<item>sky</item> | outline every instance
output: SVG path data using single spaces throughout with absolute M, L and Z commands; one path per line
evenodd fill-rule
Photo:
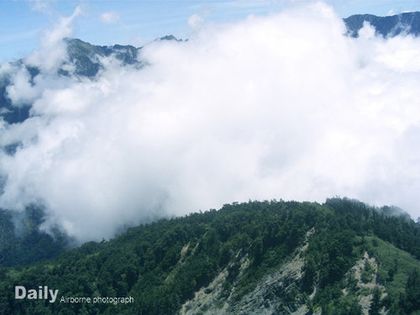
M 140 46 L 156 38 L 169 34 L 184 38 L 189 37 L 194 28 L 203 23 L 210 23 L 233 22 L 250 15 L 260 15 L 269 14 L 291 6 L 297 6 L 315 1 L 301 0 L 216 0 L 209 1 L 195 0 L 183 0 L 179 1 L 171 0 L 160 1 L 152 0 L 102 0 L 0 0 L 0 61 L 7 61 L 21 58 L 38 46 L 40 36 L 45 29 L 51 28 L 59 16 L 69 16 L 78 5 L 82 8 L 83 13 L 75 23 L 73 36 L 95 44 L 107 45 L 116 43 Z M 326 2 L 334 8 L 339 16 L 346 17 L 353 14 L 366 13 L 381 15 L 420 10 L 420 0 L 373 0 L 369 1 L 357 0 L 352 1 L 342 0 L 327 0 Z

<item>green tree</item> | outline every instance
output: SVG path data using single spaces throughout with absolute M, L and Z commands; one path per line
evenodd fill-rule
M 380 288 L 375 287 L 373 294 L 372 300 L 369 311 L 369 315 L 378 315 L 380 314 L 381 304 L 380 297 L 381 299 L 381 291 L 378 289 Z

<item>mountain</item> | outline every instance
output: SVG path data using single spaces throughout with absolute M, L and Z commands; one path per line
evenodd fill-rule
M 75 66 L 74 74 L 87 77 L 94 77 L 102 67 L 100 58 L 113 56 L 124 64 L 141 64 L 137 57 L 138 51 L 142 48 L 137 48 L 133 46 L 129 45 L 98 46 L 83 41 L 79 39 L 66 38 L 65 41 L 67 45 L 67 51 L 70 63 Z M 67 72 L 62 70 L 64 74 Z
M 362 28 L 364 23 L 367 22 L 375 28 L 376 32 L 384 37 L 391 37 L 403 34 L 407 34 L 415 36 L 420 36 L 420 12 L 410 12 L 408 13 L 403 13 L 396 15 L 382 17 L 368 14 L 354 15 L 344 19 L 349 35 L 353 37 L 358 37 L 358 31 Z
M 373 208 L 353 200 L 333 198 L 323 204 L 290 202 L 255 202 L 227 205 L 220 209 L 157 222 L 130 229 L 113 240 L 99 243 L 91 242 L 71 250 L 71 241 L 57 229 L 48 235 L 41 228 L 45 216 L 40 209 L 30 207 L 21 213 L 0 209 L 0 314 L 268 314 L 420 314 L 420 225 L 398 209 L 390 207 Z M 74 68 L 63 67 L 58 70 L 58 75 L 93 79 L 103 67 L 102 57 L 114 56 L 124 64 L 140 67 L 145 66 L 138 56 L 140 49 L 129 45 L 97 46 L 77 39 L 67 38 L 68 64 Z M 394 36 L 403 32 L 417 36 L 419 32 L 418 13 L 407 13 L 389 17 L 378 17 L 371 15 L 355 15 L 344 20 L 351 36 L 356 37 L 364 22 L 370 22 L 382 36 Z M 60 297 L 133 296 L 135 300 L 133 304 L 115 305 L 111 303 L 89 304 L 14 300 L 14 288 L 18 284 L 32 289 L 43 285 L 59 290 Z M 18 107 L 12 105 L 6 91 L 11 79 L 6 73 L 0 76 L 0 114 L 7 123 L 18 123 L 28 118 L 31 104 L 24 104 Z M 21 60 L 13 64 L 27 70 L 32 81 L 40 73 L 40 69 L 27 65 Z M 19 144 L 14 144 L 3 149 L 11 155 Z M 157 40 L 178 40 L 170 35 Z
M 388 208 L 373 208 L 354 200 L 333 198 L 323 204 L 276 201 L 225 205 L 222 209 L 193 214 L 183 217 L 164 220 L 130 229 L 111 241 L 98 243 L 92 242 L 65 253 L 57 259 L 23 268 L 4 268 L 0 270 L 0 314 L 339 314 L 420 314 L 420 225 L 403 215 L 399 215 Z M 59 292 L 57 302 L 22 300 L 14 300 L 14 285 L 36 288 L 42 285 Z M 68 297 L 134 297 L 134 302 L 125 304 L 95 303 L 65 302 Z
M 113 56 L 124 64 L 133 65 L 139 67 L 144 66 L 143 62 L 138 59 L 138 53 L 142 48 L 129 45 L 117 45 L 107 46 L 93 45 L 79 39 L 68 38 L 64 39 L 67 45 L 68 61 L 57 71 L 62 75 L 69 75 L 68 65 L 74 67 L 72 74 L 82 77 L 94 78 L 103 66 L 101 58 L 106 57 Z M 374 27 L 377 33 L 385 37 L 392 37 L 401 34 L 409 34 L 415 36 L 420 35 L 420 12 L 411 12 L 390 16 L 382 17 L 368 14 L 354 15 L 344 19 L 347 28 L 348 36 L 357 37 L 359 31 L 366 21 Z M 17 107 L 12 105 L 7 95 L 6 89 L 10 82 L 10 76 L 3 74 L 0 78 L 0 115 L 6 122 L 11 123 L 21 122 L 29 116 L 29 111 L 31 104 L 27 104 Z M 39 69 L 24 64 L 24 60 L 20 60 L 14 65 L 26 67 L 32 79 L 39 74 Z M 183 41 L 170 34 L 157 39 L 162 41 L 166 40 Z
M 117 45 L 107 46 L 93 45 L 80 39 L 68 38 L 64 38 L 67 48 L 68 60 L 62 65 L 58 71 L 58 75 L 67 76 L 71 74 L 77 77 L 86 78 L 94 78 L 103 67 L 102 58 L 112 56 L 125 65 L 132 65 L 138 67 L 144 66 L 143 62 L 138 57 L 138 53 L 142 48 L 129 45 Z M 7 123 L 16 123 L 21 122 L 28 118 L 31 104 L 23 104 L 19 106 L 13 106 L 7 95 L 7 88 L 11 83 L 11 73 L 0 73 L 0 115 Z M 10 64 L 14 67 L 19 68 L 24 67 L 28 72 L 32 82 L 36 76 L 40 74 L 40 69 L 32 66 L 28 65 L 22 59 Z M 172 35 L 167 35 L 155 40 L 157 41 L 183 41 Z M 70 74 L 68 65 L 73 69 Z
M 44 232 L 39 228 L 44 221 L 45 217 L 44 211 L 36 207 L 29 207 L 20 213 L 0 209 L 0 268 L 5 267 L 25 265 L 52 258 L 57 256 L 70 247 L 72 243 L 70 239 L 58 229 L 54 229 L 51 233 Z

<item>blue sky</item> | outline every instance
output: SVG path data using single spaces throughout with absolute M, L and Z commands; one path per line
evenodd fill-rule
M 168 34 L 173 34 L 179 37 L 187 37 L 191 30 L 188 23 L 189 18 L 195 14 L 200 16 L 207 22 L 225 22 L 237 20 L 251 14 L 264 14 L 277 11 L 288 6 L 312 1 L 309 0 L 214 0 L 210 1 L 192 0 L 167 0 L 163 1 L 151 0 L 0 0 L 0 61 L 16 59 L 25 55 L 36 47 L 43 30 L 51 28 L 60 16 L 70 15 L 78 4 L 82 9 L 84 14 L 75 21 L 74 36 L 96 44 L 130 43 L 139 46 L 155 38 Z M 368 13 L 383 15 L 405 11 L 420 11 L 420 0 L 325 0 L 343 17 L 357 13 Z

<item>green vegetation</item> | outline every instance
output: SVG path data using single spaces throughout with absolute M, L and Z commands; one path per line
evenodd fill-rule
M 366 240 L 367 248 L 380 263 L 378 275 L 381 281 L 385 286 L 389 294 L 395 298 L 404 293 L 405 289 L 405 284 L 407 283 L 408 275 L 419 266 L 419 261 L 405 251 L 399 249 L 376 237 L 367 237 Z
M 272 312 L 283 314 L 304 306 L 309 311 L 321 310 L 323 314 L 360 314 L 363 308 L 376 315 L 383 309 L 390 310 L 390 314 L 413 314 L 420 309 L 420 247 L 420 226 L 405 216 L 390 214 L 388 209 L 375 209 L 356 201 L 334 198 L 324 204 L 272 201 L 225 205 L 222 209 L 192 214 L 185 217 L 164 220 L 130 229 L 112 241 L 97 243 L 91 242 L 64 253 L 59 258 L 29 266 L 0 269 L 0 314 L 175 314 L 202 289 L 202 294 L 214 297 L 214 303 L 205 307 L 222 307 L 225 301 L 233 314 L 239 308 L 244 298 L 266 286 L 270 290 L 261 308 L 274 308 Z M 135 302 L 127 305 L 97 304 L 64 304 L 14 299 L 14 285 L 36 288 L 41 284 L 59 290 L 59 297 L 64 296 L 134 296 Z M 208 286 L 218 277 L 223 280 L 218 294 L 216 285 Z M 283 269 L 281 276 L 275 273 Z M 266 279 L 283 279 L 277 281 Z
M 57 229 L 52 230 L 52 235 L 45 233 L 39 229 L 40 225 L 44 222 L 44 214 L 42 209 L 34 207 L 28 207 L 24 212 L 18 213 L 0 209 L 0 267 L 7 267 L 24 265 L 28 265 L 40 261 L 53 258 L 59 255 L 65 249 L 70 245 L 70 239 Z

